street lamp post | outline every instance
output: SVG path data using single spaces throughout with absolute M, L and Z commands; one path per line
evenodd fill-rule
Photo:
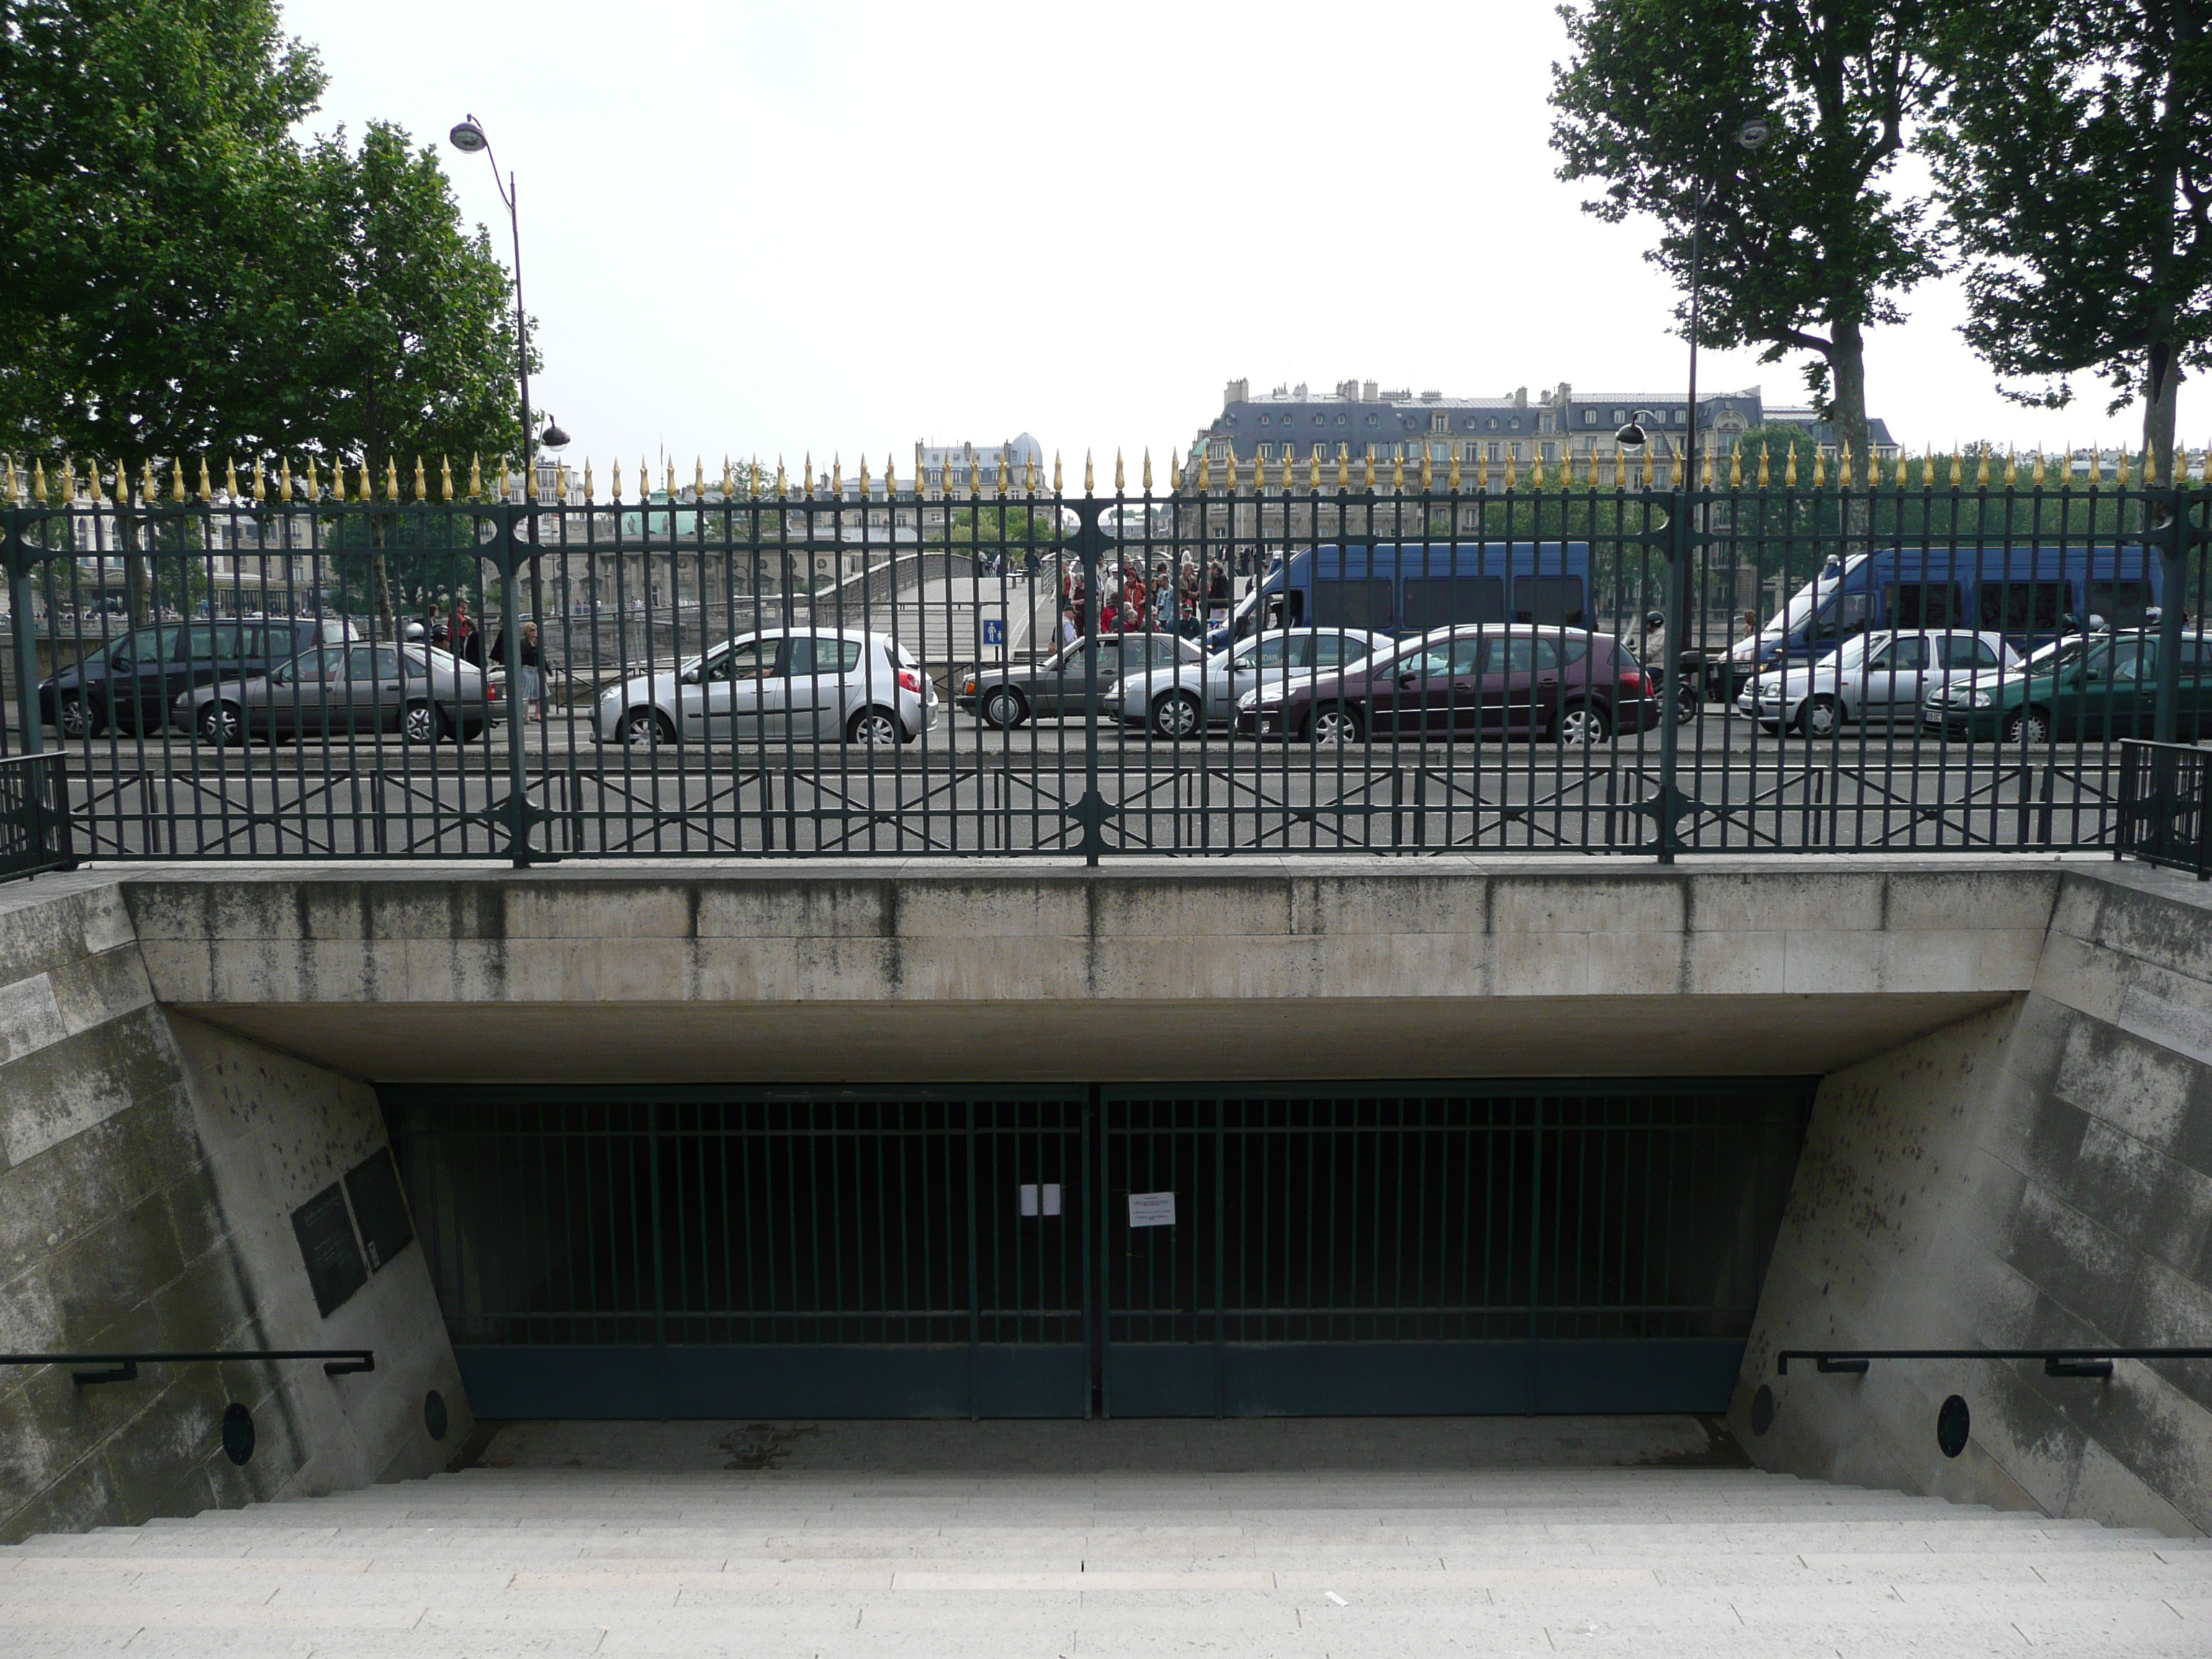
M 516 185 L 511 171 L 502 178 L 483 127 L 471 113 L 449 131 L 449 143 L 464 154 L 484 153 L 492 167 L 495 188 L 509 212 L 514 277 L 523 470 L 526 495 L 534 485 L 534 444 L 529 389 L 527 321 L 524 305 Z

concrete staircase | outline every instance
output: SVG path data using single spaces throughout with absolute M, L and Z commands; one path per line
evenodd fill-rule
M 2046 1648 L 2118 1659 L 2212 1655 L 2212 1545 L 1729 1468 L 1567 1468 L 1407 1473 L 899 1474 L 845 1469 L 509 1468 L 30 1542 L 0 1551 L 0 1653 L 18 1659 L 126 1650 L 132 1655 L 441 1656 L 690 1654 L 781 1656 L 1377 1655 L 1883 1656 L 2014 1654 Z

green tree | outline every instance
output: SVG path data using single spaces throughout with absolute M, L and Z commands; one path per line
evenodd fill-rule
M 15 0 L 0 18 L 0 428 L 21 448 L 95 454 L 124 463 L 134 478 L 145 461 L 266 440 L 283 424 L 271 394 L 300 344 L 300 310 L 289 260 L 300 165 L 289 129 L 313 107 L 324 79 L 313 52 L 281 34 L 270 0 Z
M 425 457 L 433 477 L 444 459 L 510 448 L 519 434 L 516 349 L 509 278 L 481 227 L 469 235 L 433 147 L 415 149 L 402 128 L 373 122 L 357 151 L 349 148 L 343 128 L 307 150 L 299 240 L 303 291 L 313 311 L 306 332 L 310 373 L 291 381 L 286 412 L 292 441 L 380 472 L 396 456 L 404 474 L 411 459 Z M 394 621 L 394 596 L 381 553 L 368 555 L 369 607 L 388 629 Z M 379 514 L 368 522 L 372 546 L 381 548 L 390 525 Z
M 1895 193 L 1894 166 L 1941 94 L 1941 72 L 1926 53 L 1926 29 L 1952 0 L 1593 0 L 1560 8 L 1573 45 L 1572 61 L 1553 68 L 1554 147 L 1563 157 L 1559 177 L 1605 186 L 1584 208 L 1607 223 L 1648 213 L 1665 226 L 1649 258 L 1686 289 L 1693 209 L 1701 191 L 1711 191 L 1702 215 L 1700 345 L 1763 345 L 1765 362 L 1805 353 L 1814 401 L 1860 458 L 1869 453 L 1863 343 L 1867 329 L 1902 320 L 1895 297 L 1938 270 L 1936 234 L 1922 204 Z M 1767 144 L 1750 158 L 1733 141 L 1742 123 L 1756 115 L 1772 124 Z
M 2212 35 L 2203 0 L 2022 0 L 1956 21 L 1942 41 L 1954 81 L 1943 123 L 1924 136 L 1960 246 L 1968 257 L 1966 338 L 2001 374 L 2041 380 L 2041 386 L 2000 388 L 2021 403 L 2058 408 L 2072 400 L 2071 374 L 2094 372 L 2114 386 L 2113 413 L 2139 395 L 2144 401 L 2143 440 L 2160 477 L 2171 469 L 2180 380 L 2212 356 Z

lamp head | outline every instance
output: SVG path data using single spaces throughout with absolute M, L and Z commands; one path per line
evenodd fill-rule
M 449 132 L 449 142 L 456 149 L 467 154 L 479 153 L 488 148 L 489 141 L 481 125 L 471 116 L 453 126 Z
M 549 421 L 538 441 L 539 448 L 556 453 L 566 448 L 571 441 L 570 435 L 549 416 Z
M 1637 421 L 1632 419 L 1618 429 L 1615 435 L 1617 444 L 1621 447 L 1633 450 L 1643 448 L 1648 441 L 1644 428 Z
M 1742 122 L 1735 136 L 1736 142 L 1747 151 L 1755 151 L 1766 143 L 1771 133 L 1771 125 L 1764 117 L 1753 117 Z

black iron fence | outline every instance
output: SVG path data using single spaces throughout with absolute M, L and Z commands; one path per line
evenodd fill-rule
M 0 757 L 0 879 L 72 868 L 74 864 L 64 757 L 56 752 Z
M 2125 740 L 2122 744 L 2121 816 L 2114 854 L 2190 872 L 2201 880 L 2212 877 L 2212 767 L 2205 764 L 2212 751 L 2189 745 Z
M 631 500 L 456 498 L 450 484 L 302 495 L 288 476 L 181 500 L 76 479 L 4 511 L 11 611 L 9 753 L 66 757 L 69 799 L 46 761 L 64 858 L 585 857 L 1176 853 L 1570 851 L 1674 856 L 1679 851 L 2112 849 L 2120 843 L 2124 738 L 2192 742 L 2212 723 L 2212 643 L 2203 635 L 2209 488 L 2076 481 L 1937 460 L 1878 489 L 1739 477 L 1693 489 L 1578 457 L 1567 473 L 1380 479 L 1346 461 L 1180 474 L 1169 489 L 998 488 L 726 477 Z

